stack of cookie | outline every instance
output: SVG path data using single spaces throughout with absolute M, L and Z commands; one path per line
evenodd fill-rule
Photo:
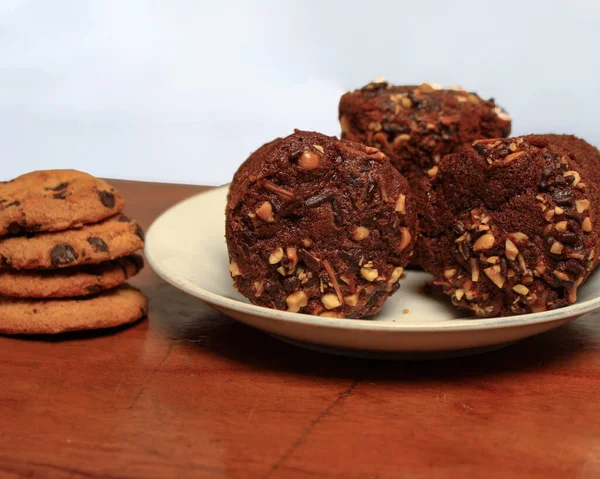
M 122 214 L 125 203 L 119 192 L 105 181 L 75 170 L 49 170 L 32 172 L 0 185 L 0 334 L 50 334 L 71 331 L 112 327 L 135 321 L 147 314 L 147 300 L 142 293 L 124 282 L 138 273 L 143 266 L 143 259 L 135 253 L 143 247 L 143 231 L 135 221 Z

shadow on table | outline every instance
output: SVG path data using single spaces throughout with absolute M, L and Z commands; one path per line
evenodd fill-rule
M 471 377 L 497 375 L 519 370 L 528 370 L 557 365 L 578 355 L 593 343 L 593 347 L 597 347 L 597 336 L 589 336 L 584 328 L 571 324 L 493 352 L 467 357 L 426 361 L 397 361 L 355 358 L 330 355 L 287 344 L 257 330 L 236 322 L 213 310 L 203 303 L 163 283 L 155 287 L 165 290 L 153 295 L 159 297 L 169 291 L 168 310 L 160 304 L 152 304 L 152 324 L 173 340 L 187 343 L 190 347 L 220 356 L 253 367 L 313 376 L 351 378 L 370 376 L 385 380 L 465 379 Z

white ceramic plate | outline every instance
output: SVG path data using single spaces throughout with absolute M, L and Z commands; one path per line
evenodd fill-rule
M 434 299 L 419 292 L 430 277 L 426 272 L 407 271 L 400 290 L 387 301 L 382 311 L 373 320 L 360 320 L 325 318 L 273 310 L 253 305 L 234 289 L 228 269 L 228 257 L 224 235 L 224 215 L 227 190 L 224 186 L 190 198 L 169 209 L 156 220 L 147 232 L 145 252 L 148 263 L 166 282 L 204 301 L 216 309 L 233 318 L 295 344 L 335 353 L 365 356 L 396 357 L 435 357 L 471 354 L 495 348 L 557 327 L 600 307 L 600 275 L 594 274 L 579 290 L 579 302 L 568 307 L 547 312 L 507 317 L 483 319 L 463 318 L 444 298 Z

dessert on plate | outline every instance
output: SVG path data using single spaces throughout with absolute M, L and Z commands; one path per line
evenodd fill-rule
M 599 194 L 600 152 L 585 141 L 569 135 L 531 135 L 516 138 L 480 140 L 442 159 L 425 192 L 428 200 L 421 219 L 418 252 L 422 267 L 433 275 L 435 281 L 452 300 L 453 305 L 482 317 L 537 312 L 563 307 L 576 301 L 578 288 L 596 267 L 600 245 L 600 198 Z
M 405 266 L 412 255 L 416 232 L 416 213 L 408 183 L 392 166 L 387 156 L 377 149 L 317 133 L 298 130 L 286 138 L 279 138 L 259 148 L 240 167 L 231 182 L 226 210 L 226 237 L 230 260 L 230 272 L 237 289 L 253 303 L 274 309 L 333 317 L 360 318 L 377 314 L 388 296 L 396 291 Z

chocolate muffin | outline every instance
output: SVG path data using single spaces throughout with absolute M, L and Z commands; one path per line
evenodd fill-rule
M 510 117 L 491 100 L 484 100 L 477 95 L 461 89 L 439 89 L 425 83 L 419 86 L 395 86 L 383 81 L 375 81 L 358 90 L 344 94 L 339 102 L 339 117 L 343 139 L 360 142 L 380 149 L 389 156 L 394 166 L 414 185 L 421 179 L 435 173 L 436 167 L 442 157 L 475 140 L 509 136 L 511 128 Z
M 415 211 L 408 183 L 392 166 L 386 155 L 374 148 L 317 133 L 297 131 L 290 136 L 270 142 L 253 153 L 237 171 L 230 186 L 226 211 L 226 237 L 230 259 L 230 271 L 237 289 L 253 303 L 270 308 L 333 317 L 360 318 L 377 314 L 386 298 L 398 289 L 398 282 L 413 251 L 416 221 Z
M 595 268 L 600 244 L 600 200 L 598 182 L 600 167 L 600 154 L 597 149 L 576 137 L 564 135 L 531 135 L 520 138 L 480 140 L 454 154 L 446 156 L 440 163 L 438 172 L 427 185 L 428 202 L 420 225 L 419 254 L 423 268 L 433 274 L 435 281 L 452 300 L 454 305 L 483 317 L 544 311 L 565 306 L 576 301 L 578 288 Z

